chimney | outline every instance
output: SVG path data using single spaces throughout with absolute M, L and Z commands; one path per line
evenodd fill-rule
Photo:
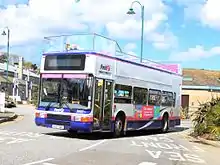
M 21 79 L 23 78 L 23 63 L 24 61 L 23 57 L 19 57 L 18 68 L 18 78 Z

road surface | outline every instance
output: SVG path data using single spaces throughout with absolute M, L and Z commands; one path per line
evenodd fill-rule
M 194 165 L 205 164 L 219 165 L 218 156 L 220 149 L 195 143 L 192 143 L 181 135 L 180 128 L 176 129 L 180 131 L 163 134 L 153 134 L 149 132 L 141 133 L 129 133 L 126 137 L 115 139 L 108 138 L 108 134 L 101 135 L 99 134 L 85 135 L 71 136 L 65 131 L 36 127 L 34 123 L 34 109 L 26 106 L 21 108 L 12 109 L 21 115 L 15 122 L 4 123 L 0 125 L 0 165 L 72 165 L 76 164 L 83 165 L 120 165 L 124 164 L 129 165 Z

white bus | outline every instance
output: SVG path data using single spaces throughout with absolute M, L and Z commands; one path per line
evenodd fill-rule
M 159 129 L 163 132 L 167 132 L 169 128 L 180 124 L 181 84 L 182 82 L 181 69 L 178 65 L 164 65 L 147 61 L 141 63 L 130 58 L 131 56 L 121 52 L 115 51 L 115 53 L 105 53 L 99 50 L 78 50 L 75 46 L 73 50 L 49 51 L 43 54 L 41 62 L 40 74 L 39 97 L 38 105 L 35 116 L 35 122 L 37 126 L 66 130 L 71 133 L 83 132 L 108 131 L 113 132 L 115 136 L 120 136 L 130 130 Z

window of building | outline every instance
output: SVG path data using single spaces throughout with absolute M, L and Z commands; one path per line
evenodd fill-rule
M 146 105 L 147 103 L 148 90 L 143 88 L 134 87 L 133 92 L 133 96 L 134 104 Z
M 13 77 L 14 77 L 14 72 L 8 71 L 8 76 Z M 7 71 L 5 69 L 4 73 L 5 77 L 7 75 Z
M 150 89 L 149 92 L 148 105 L 154 105 L 159 106 L 161 103 L 161 91 L 159 90 L 154 89 Z
M 188 76 L 183 76 L 183 81 L 192 81 L 194 79 L 192 77 Z
M 130 86 L 118 84 L 115 85 L 114 95 L 115 99 L 114 97 L 114 102 L 117 103 L 126 103 L 131 104 L 131 101 L 132 87 Z

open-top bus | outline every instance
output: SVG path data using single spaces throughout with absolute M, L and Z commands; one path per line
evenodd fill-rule
M 88 48 L 88 43 L 80 43 L 76 46 L 70 47 L 72 43 L 66 42 L 76 42 L 76 37 L 80 38 L 83 35 L 60 36 L 46 38 L 49 40 L 51 48 L 51 41 L 64 40 L 61 47 L 58 43 L 53 44 L 53 48 L 43 53 L 41 62 L 38 106 L 35 115 L 35 122 L 37 126 L 66 130 L 71 133 L 84 132 L 107 131 L 113 132 L 115 136 L 121 136 L 127 131 L 132 130 L 155 129 L 159 129 L 163 132 L 167 132 L 169 128 L 180 124 L 180 103 L 182 76 L 180 65 L 162 64 L 144 60 L 141 64 L 136 57 L 123 53 L 117 43 L 110 39 L 94 34 L 91 48 Z M 101 42 L 96 41 L 97 38 L 102 38 Z M 109 42 L 103 46 L 104 41 Z M 71 36 L 75 38 L 70 41 Z

